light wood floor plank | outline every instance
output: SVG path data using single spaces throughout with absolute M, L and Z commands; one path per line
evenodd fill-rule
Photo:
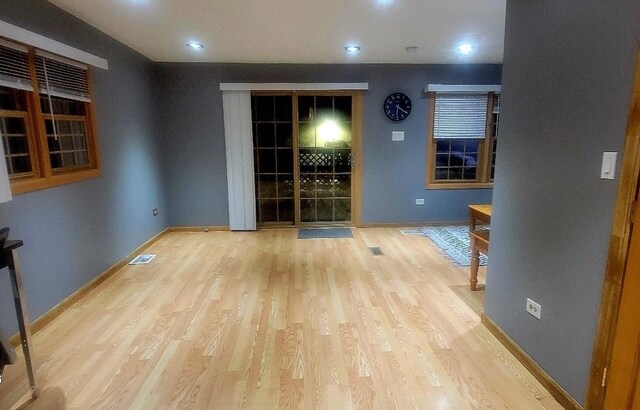
M 480 322 L 483 292 L 468 291 L 468 268 L 456 268 L 445 260 L 428 238 L 402 235 L 398 228 L 353 229 L 354 238 L 298 240 L 296 229 L 272 229 L 255 232 L 169 233 L 146 252 L 158 254 L 149 265 L 126 266 L 33 336 L 35 360 L 42 397 L 31 401 L 23 362 L 7 367 L 0 388 L 0 408 L 83 409 L 87 408 L 338 409 L 561 409 L 559 404 Z M 378 246 L 384 255 L 374 256 L 368 248 Z

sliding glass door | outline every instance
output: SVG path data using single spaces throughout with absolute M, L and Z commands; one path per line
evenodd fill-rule
M 310 224 L 348 224 L 352 222 L 352 166 L 354 157 L 352 151 L 354 139 L 353 104 L 353 95 L 293 94 L 279 95 L 256 94 L 252 96 L 252 110 L 257 217 L 259 224 L 299 225 Z

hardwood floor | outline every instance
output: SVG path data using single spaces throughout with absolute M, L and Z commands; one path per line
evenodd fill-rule
M 297 240 L 293 229 L 246 232 L 170 233 L 145 252 L 158 254 L 150 265 L 127 266 L 34 335 L 35 363 L 42 396 L 31 403 L 23 361 L 6 368 L 0 388 L 0 408 L 209 408 L 224 409 L 249 408 L 396 409 L 535 408 L 557 409 L 562 407 L 479 322 L 482 293 L 468 291 L 468 268 L 455 268 L 442 258 L 428 239 L 418 236 L 403 236 L 398 228 L 354 229 L 354 239 Z M 374 256 L 367 247 L 380 246 L 383 256 Z

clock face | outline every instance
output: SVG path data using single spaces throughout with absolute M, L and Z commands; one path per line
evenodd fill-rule
M 388 118 L 394 121 L 401 121 L 408 117 L 411 111 L 412 105 L 410 98 L 404 94 L 399 92 L 397 92 L 392 94 L 387 97 L 384 103 L 384 111 Z

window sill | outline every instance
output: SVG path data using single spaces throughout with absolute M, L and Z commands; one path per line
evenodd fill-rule
M 85 180 L 99 177 L 101 174 L 101 169 L 86 169 L 86 170 L 64 173 L 53 175 L 48 178 L 32 178 L 15 180 L 11 182 L 12 195 L 17 195 L 30 192 L 73 183 Z
M 458 183 L 431 183 L 427 185 L 426 190 L 436 190 L 459 189 L 493 189 L 493 183 L 486 183 L 464 182 Z

